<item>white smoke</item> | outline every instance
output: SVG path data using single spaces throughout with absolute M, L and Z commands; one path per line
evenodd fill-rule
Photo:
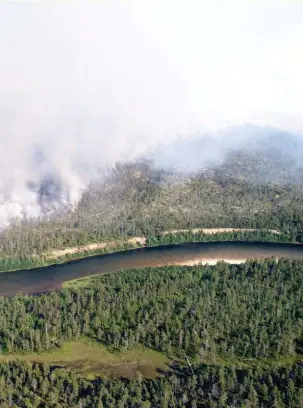
M 184 86 L 177 69 L 166 56 L 161 47 L 150 38 L 138 20 L 134 21 L 131 11 L 126 5 L 111 2 L 106 4 L 90 4 L 84 3 L 0 4 L 0 49 L 1 53 L 0 76 L 0 134 L 2 158 L 0 162 L 0 225 L 7 224 L 12 217 L 36 216 L 41 213 L 38 190 L 45 182 L 47 191 L 55 185 L 60 186 L 60 191 L 54 193 L 57 198 L 50 206 L 76 204 L 90 181 L 100 170 L 118 160 L 130 159 L 165 137 L 173 137 L 177 131 L 184 131 L 187 123 L 189 107 Z
M 63 205 L 75 205 L 90 182 L 106 167 L 118 160 L 131 159 L 164 141 L 212 126 L 216 128 L 223 124 L 238 123 L 252 119 L 266 123 L 270 113 L 270 123 L 277 124 L 277 111 L 287 125 L 291 107 L 296 115 L 300 115 L 302 59 L 294 60 L 302 41 L 301 6 L 296 10 L 276 2 L 264 8 L 265 18 L 261 19 L 263 6 L 239 6 L 238 2 L 227 8 L 220 3 L 213 7 L 213 2 L 192 2 L 190 7 L 177 1 L 171 2 L 123 2 L 112 0 L 99 2 L 34 2 L 28 3 L 0 2 L 0 143 L 1 149 L 0 172 L 0 226 L 7 225 L 12 218 L 37 216 Z M 273 52 L 265 61 L 274 61 L 277 67 L 276 78 L 273 74 L 274 66 L 264 67 L 264 76 L 261 64 L 276 33 L 279 37 Z M 262 47 L 258 43 L 248 55 L 245 38 L 251 48 L 255 44 L 251 29 L 261 23 Z M 289 90 L 286 110 L 277 102 L 285 100 L 285 89 Z M 253 21 L 249 21 L 250 7 L 254 7 Z M 48 203 L 47 198 L 49 194 L 56 199 Z M 274 81 L 279 81 L 279 93 L 276 89 Z M 240 33 L 235 31 L 238 22 Z M 273 21 L 272 6 L 276 16 Z M 266 28 L 270 21 L 272 30 Z

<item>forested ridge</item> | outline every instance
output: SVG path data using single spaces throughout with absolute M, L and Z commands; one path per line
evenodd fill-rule
M 186 353 L 192 364 L 192 369 L 183 366 L 172 368 L 167 374 L 152 381 L 142 380 L 111 380 L 91 383 L 76 377 L 72 374 L 52 369 L 45 365 L 30 366 L 20 362 L 0 364 L 2 399 L 8 398 L 7 389 L 20 390 L 12 393 L 16 406 L 28 406 L 35 400 L 35 406 L 130 407 L 299 407 L 302 399 L 303 377 L 301 362 L 303 358 L 303 296 L 302 279 L 303 261 L 275 260 L 268 259 L 260 262 L 250 261 L 240 265 L 229 265 L 222 262 L 214 266 L 148 268 L 143 270 L 133 270 L 92 278 L 87 286 L 32 296 L 18 296 L 0 299 L 0 340 L 2 353 L 27 352 L 56 349 L 64 341 L 85 336 L 96 341 L 122 351 L 140 344 L 183 359 Z M 17 381 L 19 388 L 13 384 Z
M 271 182 L 263 183 L 256 183 L 219 170 L 206 171 L 187 176 L 170 173 L 156 169 L 148 162 L 118 165 L 100 185 L 91 185 L 74 211 L 60 212 L 47 219 L 31 220 L 14 223 L 0 234 L 0 258 L 3 270 L 36 266 L 45 264 L 45 258 L 51 250 L 85 246 L 91 243 L 101 242 L 124 241 L 131 237 L 142 236 L 150 238 L 158 236 L 164 231 L 175 229 L 210 228 L 246 228 L 266 230 L 277 229 L 290 241 L 302 242 L 303 220 L 303 188 L 301 184 L 284 184 Z
M 220 262 L 214 266 L 172 266 L 125 271 L 91 278 L 87 284 L 35 296 L 19 295 L 10 298 L 0 297 L 0 353 L 12 361 L 0 361 L 0 407 L 79 408 L 123 407 L 136 408 L 239 408 L 299 408 L 303 406 L 303 288 L 302 281 L 303 261 L 265 259 L 259 262 L 251 260 L 239 265 L 230 265 Z M 146 246 L 176 244 L 183 242 L 237 240 L 246 241 L 303 242 L 303 175 L 300 163 L 282 155 L 273 138 L 258 150 L 231 151 L 222 164 L 190 174 L 160 169 L 147 160 L 130 163 L 118 163 L 100 182 L 91 184 L 75 209 L 60 208 L 51 215 L 14 223 L 0 233 L 0 271 L 43 265 L 72 259 L 75 254 L 67 254 L 56 259 L 49 258 L 53 250 L 86 246 L 92 243 L 108 243 L 102 247 L 76 254 L 80 256 L 126 249 L 138 245 L 127 241 L 133 237 L 146 237 Z M 61 350 L 66 341 L 78 341 L 82 338 L 122 354 L 136 347 L 146 347 L 162 352 L 172 365 L 152 380 L 144 378 L 104 378 L 91 381 L 73 372 L 44 363 L 30 363 L 15 360 L 16 353 L 27 356 L 45 351 Z M 193 233 L 194 228 L 226 228 L 255 229 L 255 231 L 238 231 L 213 234 Z M 168 233 L 164 231 L 185 229 L 189 232 Z M 46 199 L 50 191 L 46 183 L 43 187 Z M 286 137 L 284 145 L 291 145 Z
M 303 170 L 301 162 L 302 139 L 289 133 L 267 127 L 246 126 L 233 128 L 226 138 L 221 138 L 219 147 L 215 139 L 202 137 L 176 142 L 159 151 L 150 159 L 145 157 L 132 162 L 117 163 L 98 179 L 91 182 L 77 206 L 72 210 L 56 201 L 64 189 L 57 179 L 50 176 L 43 183 L 40 189 L 39 202 L 55 203 L 52 213 L 47 212 L 39 219 L 26 218 L 21 221 L 12 222 L 10 227 L 0 232 L 0 257 L 12 257 L 17 261 L 26 257 L 43 257 L 45 253 L 57 249 L 82 246 L 92 243 L 117 241 L 139 236 L 154 237 L 168 230 L 202 228 L 247 228 L 267 230 L 277 229 L 294 241 L 303 242 Z M 205 164 L 205 155 L 212 153 L 212 145 L 220 154 L 220 160 L 213 160 L 209 165 Z M 159 162 L 161 153 L 164 158 L 162 168 Z M 180 171 L 186 161 L 189 168 Z

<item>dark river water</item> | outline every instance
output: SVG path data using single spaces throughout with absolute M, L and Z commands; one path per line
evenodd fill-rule
M 100 274 L 108 272 L 113 272 L 124 269 L 167 265 L 177 263 L 183 263 L 197 260 L 210 261 L 213 259 L 220 259 L 228 261 L 244 259 L 260 259 L 268 257 L 282 257 L 296 259 L 303 259 L 303 245 L 293 244 L 259 243 L 235 242 L 214 242 L 210 243 L 198 243 L 146 248 L 132 250 L 97 256 L 69 262 L 64 264 L 45 267 L 29 270 L 22 270 L 14 272 L 0 273 L 0 296 L 11 296 L 19 292 L 31 294 L 59 289 L 64 281 L 87 276 L 94 274 Z

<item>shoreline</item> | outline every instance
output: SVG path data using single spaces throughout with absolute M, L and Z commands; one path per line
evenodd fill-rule
M 200 265 L 205 266 L 210 265 L 208 266 L 213 266 L 220 262 L 224 262 L 224 263 L 237 265 L 242 264 L 250 260 L 252 258 L 210 258 L 201 257 L 181 262 L 171 261 L 173 262 L 162 263 L 154 266 L 155 268 L 159 267 L 159 268 L 167 266 L 187 266 L 192 267 Z M 88 284 L 92 278 L 101 277 L 108 274 L 117 273 L 117 271 L 113 272 L 107 272 L 100 274 L 99 273 L 86 276 L 69 280 L 64 281 L 61 285 L 61 289 L 65 289 L 70 288 L 80 283 Z M 275 257 L 276 263 L 281 258 Z
M 242 228 L 223 227 L 221 228 L 203 228 L 183 229 L 169 230 L 162 232 L 163 236 L 171 234 L 174 235 L 182 233 L 187 233 L 198 234 L 200 233 L 213 235 L 212 234 L 224 233 L 235 232 L 256 232 L 261 230 L 262 229 Z M 281 235 L 280 231 L 276 229 L 266 229 L 267 232 L 279 235 Z
M 189 261 L 180 262 L 176 262 L 173 264 L 168 264 L 166 265 L 187 266 L 192 266 L 203 265 L 203 266 L 207 265 L 211 266 L 215 265 L 220 262 L 223 262 L 229 264 L 241 264 L 246 262 L 252 258 L 208 258 L 210 259 L 204 258 L 199 258 L 201 259 L 187 260 Z M 279 257 L 275 257 L 277 263 L 280 258 Z
M 191 243 L 231 242 L 238 242 L 242 240 L 233 239 L 203 240 L 195 240 L 194 238 L 190 241 L 184 241 L 173 243 L 163 243 L 147 244 L 148 240 L 147 236 L 130 237 L 122 241 L 116 241 L 93 243 L 84 246 L 69 248 L 58 250 L 53 250 L 45 254 L 45 258 L 46 262 L 39 265 L 21 268 L 17 268 L 6 270 L 0 270 L 0 273 L 19 272 L 17 271 L 45 268 L 63 264 L 88 258 L 121 252 L 145 248 L 157 247 L 169 245 L 179 245 Z M 196 237 L 200 233 L 212 236 L 218 234 L 236 232 L 242 233 L 249 232 L 256 232 L 264 231 L 276 235 L 281 235 L 280 231 L 271 229 L 267 230 L 256 229 L 224 228 L 197 228 L 193 229 L 181 230 L 164 231 L 160 234 L 161 236 L 174 235 L 185 233 L 189 233 Z M 277 242 L 273 240 L 264 241 L 254 240 L 244 242 L 278 243 L 285 244 L 292 244 L 301 245 L 299 242 Z M 212 264 L 213 264 L 219 261 L 211 260 Z M 243 263 L 238 260 L 232 263 Z M 210 262 L 202 261 L 205 264 Z M 66 258 L 69 254 L 71 258 Z M 231 263 L 227 259 L 226 263 Z M 105 251 L 108 247 L 109 251 Z M 124 247 L 129 245 L 129 247 Z
M 129 251 L 139 249 L 160 247 L 169 246 L 169 245 L 173 246 L 189 244 L 206 243 L 224 242 L 225 243 L 241 242 L 254 243 L 252 242 L 259 243 L 267 244 L 273 243 L 277 244 L 302 245 L 294 242 L 284 243 L 280 243 L 272 241 L 245 241 L 229 240 L 224 241 L 200 241 L 184 242 L 173 244 L 163 244 L 157 245 L 139 246 L 123 249 L 121 248 L 103 253 L 89 253 L 85 255 L 76 257 L 69 259 L 60 260 L 60 262 L 53 262 L 42 265 L 25 268 L 14 269 L 10 270 L 0 271 L 0 273 L 10 273 L 35 269 L 51 267 L 52 266 L 60 265 L 93 257 L 109 255 L 115 253 Z M 238 264 L 246 262 L 250 258 L 244 259 L 237 259 L 233 260 L 212 258 L 208 261 L 204 258 L 200 261 L 185 261 L 188 262 L 195 262 L 195 265 L 202 263 L 202 265 L 207 265 L 205 264 L 213 265 L 220 261 L 228 263 Z M 186 264 L 180 263 L 177 265 L 188 265 Z M 172 263 L 167 265 L 173 265 Z
M 117 252 L 121 252 L 133 250 L 143 248 L 148 248 L 153 246 L 138 246 L 136 247 L 128 248 L 122 249 L 122 248 L 115 250 L 107 252 L 93 253 L 88 253 L 82 256 L 74 257 L 67 259 L 60 260 L 58 257 L 58 259 L 59 263 L 54 260 L 50 263 L 45 264 L 37 266 L 9 270 L 1 271 L 0 269 L 0 273 L 5 273 L 23 271 L 34 269 L 45 268 L 53 266 L 60 265 L 92 257 L 112 254 Z
M 55 259 L 59 259 L 64 256 L 69 255 L 73 255 L 80 254 L 86 252 L 91 252 L 95 250 L 101 250 L 112 246 L 113 247 L 120 244 L 125 245 L 135 245 L 135 247 L 147 247 L 146 242 L 147 244 L 148 236 L 137 236 L 119 241 L 101 242 L 93 243 L 81 246 L 61 249 L 52 250 L 44 254 L 47 258 L 51 260 Z M 200 233 L 207 235 L 214 235 L 222 233 L 227 233 L 238 232 L 242 233 L 247 232 L 256 232 L 261 231 L 260 229 L 238 228 L 195 228 L 191 229 L 183 229 L 169 230 L 163 231 L 160 235 L 164 237 L 168 235 L 176 235 L 180 234 L 187 233 L 194 235 L 198 235 Z M 274 234 L 281 235 L 281 232 L 275 229 L 268 229 L 267 232 Z
M 205 258 L 201 258 L 199 259 L 195 259 L 182 262 L 176 262 L 172 265 L 181 266 L 191 266 L 204 265 L 202 266 L 208 265 L 212 266 L 218 264 L 216 263 L 222 262 L 230 264 L 239 264 L 244 263 L 250 258 L 240 258 L 236 259 L 222 258 L 211 258 L 209 259 Z

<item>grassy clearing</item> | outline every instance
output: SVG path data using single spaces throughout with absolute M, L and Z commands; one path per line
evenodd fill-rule
M 61 287 L 66 289 L 69 288 L 77 289 L 78 288 L 82 288 L 91 284 L 94 280 L 95 279 L 105 275 L 105 274 L 99 275 L 101 274 L 97 274 L 93 275 L 90 275 L 86 277 L 82 278 L 78 278 L 66 281 L 62 283 Z
M 86 338 L 82 338 L 76 342 L 65 342 L 61 348 L 51 352 L 22 354 L 0 355 L 0 362 L 7 362 L 15 360 L 20 360 L 30 362 L 44 362 L 56 367 L 70 370 L 89 380 L 100 378 L 113 378 L 117 377 L 132 378 L 138 378 L 143 377 L 149 379 L 157 377 L 159 373 L 168 370 L 170 362 L 174 360 L 186 365 L 185 356 L 178 355 L 178 352 L 172 356 L 168 357 L 161 353 L 143 346 L 130 349 L 123 353 L 111 350 L 93 341 Z M 239 368 L 260 367 L 265 368 L 290 366 L 303 360 L 303 356 L 299 354 L 295 354 L 297 355 L 284 357 L 278 360 L 268 359 L 240 359 L 236 357 L 227 359 L 217 355 L 208 356 L 202 361 L 193 361 L 191 362 L 202 363 L 209 365 L 220 365 L 228 367 L 233 366 Z
M 51 365 L 70 370 L 72 370 L 83 377 L 90 380 L 97 378 L 104 377 L 108 378 L 117 377 L 136 378 L 142 376 L 146 378 L 153 378 L 159 375 L 159 370 L 167 370 L 169 362 L 168 358 L 162 354 L 149 348 L 139 347 L 129 350 L 124 353 L 115 353 L 93 341 L 84 338 L 76 342 L 67 342 L 59 349 L 52 352 L 4 355 L 0 356 L 0 362 L 3 361 L 21 360 L 29 362 L 45 362 Z

